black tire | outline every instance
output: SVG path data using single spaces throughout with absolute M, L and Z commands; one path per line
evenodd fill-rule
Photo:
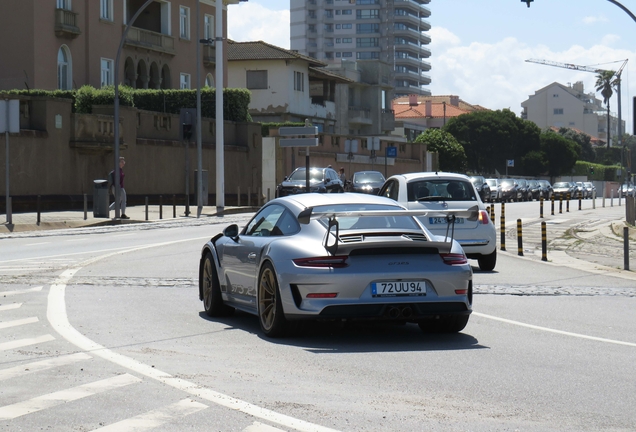
M 211 317 L 218 317 L 229 316 L 234 312 L 234 308 L 231 307 L 224 304 L 221 294 L 220 285 L 215 265 L 213 261 L 213 258 L 210 252 L 206 252 L 200 275 L 204 309 L 207 315 Z
M 482 255 L 478 257 L 478 263 L 480 270 L 485 271 L 491 271 L 495 268 L 497 257 L 497 251 L 496 249 L 490 254 L 486 255 Z
M 280 296 L 280 292 L 275 272 L 273 266 L 269 263 L 265 263 L 259 275 L 257 292 L 258 304 L 258 316 L 261 329 L 266 336 L 273 338 L 281 337 L 286 335 L 289 327 L 288 322 L 285 317 Z
M 442 316 L 435 319 L 419 321 L 418 325 L 424 333 L 456 333 L 462 331 L 468 323 L 469 315 L 452 315 L 448 316 Z

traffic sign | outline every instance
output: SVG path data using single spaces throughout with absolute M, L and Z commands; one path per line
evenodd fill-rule
M 387 158 L 391 157 L 392 158 L 396 158 L 397 156 L 397 147 L 392 146 L 390 147 L 386 147 L 386 156 Z
M 290 136 L 311 135 L 318 135 L 318 127 L 314 126 L 310 126 L 308 127 L 280 127 L 278 132 L 280 136 Z
M 317 137 L 315 138 L 280 138 L 279 143 L 280 147 L 304 147 L 319 146 L 319 141 Z

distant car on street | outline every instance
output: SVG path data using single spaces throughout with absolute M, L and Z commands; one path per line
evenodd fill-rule
M 520 201 L 522 196 L 521 191 L 520 193 L 518 182 L 514 179 L 502 179 L 501 182 L 501 189 L 502 195 L 501 200 L 502 202 L 515 201 Z
M 550 200 L 552 196 L 553 192 L 553 188 L 549 181 L 547 180 L 538 180 L 538 182 L 541 188 L 540 190 L 541 196 L 545 200 Z
M 344 186 L 337 173 L 334 169 L 328 167 L 326 168 L 310 168 L 310 192 L 325 193 L 337 193 L 344 192 Z M 306 193 L 306 167 L 298 167 L 289 176 L 285 178 L 283 182 L 277 186 L 276 195 L 278 197 Z
M 479 195 L 482 201 L 485 202 L 491 201 L 491 189 L 485 178 L 482 176 L 469 176 L 470 180 L 473 184 Z
M 488 178 L 490 179 L 486 179 L 491 191 L 491 196 L 490 200 L 493 202 L 502 200 L 501 182 L 500 179 L 494 178 Z
M 345 191 L 377 195 L 381 187 L 385 181 L 385 177 L 379 171 L 360 171 L 354 173 L 351 180 L 345 187 Z
M 573 186 L 570 182 L 561 181 L 563 182 L 556 182 L 553 186 L 553 193 L 556 199 L 560 199 L 565 200 L 572 197 L 574 191 Z

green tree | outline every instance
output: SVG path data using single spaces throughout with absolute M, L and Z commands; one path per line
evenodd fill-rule
M 601 70 L 597 76 L 597 80 L 595 84 L 596 90 L 600 92 L 603 97 L 603 100 L 607 107 L 607 148 L 610 148 L 610 99 L 613 94 L 613 88 L 617 86 L 620 80 L 617 76 L 615 79 L 615 71 L 607 70 Z
M 465 172 L 467 166 L 466 161 L 467 161 L 464 149 L 452 135 L 439 129 L 427 129 L 424 133 L 420 134 L 415 140 L 416 143 L 423 143 L 427 145 L 428 151 L 437 152 L 439 156 L 439 160 L 440 170 L 451 172 Z
M 494 173 L 496 169 L 503 173 L 506 168 L 506 161 L 511 159 L 515 161 L 514 173 L 524 174 L 523 157 L 530 152 L 540 150 L 540 130 L 534 123 L 521 119 L 508 109 L 494 111 L 486 110 L 469 113 L 450 119 L 443 129 L 453 135 L 464 148 L 468 161 L 468 168 L 474 172 L 487 174 Z
M 540 135 L 541 150 L 545 155 L 547 162 L 548 174 L 553 178 L 572 171 L 577 160 L 581 150 L 579 144 L 556 133 L 550 130 L 546 130 Z
M 581 150 L 580 159 L 585 161 L 592 162 L 596 162 L 596 152 L 591 143 L 591 137 L 585 133 L 579 132 L 569 128 L 563 127 L 559 129 L 558 133 L 566 138 L 576 142 L 581 146 Z

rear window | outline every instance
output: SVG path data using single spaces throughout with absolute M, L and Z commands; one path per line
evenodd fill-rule
M 409 202 L 418 201 L 432 201 L 436 200 L 455 201 L 477 201 L 472 184 L 468 181 L 462 180 L 434 179 L 430 180 L 421 180 L 413 181 L 407 184 L 407 198 Z
M 402 207 L 386 205 L 370 204 L 340 204 L 336 205 L 318 206 L 314 208 L 314 212 L 334 212 L 337 216 L 340 231 L 363 229 L 390 229 L 419 230 L 421 228 L 411 216 L 363 216 L 362 217 L 341 215 L 353 211 L 376 210 L 403 210 Z M 328 227 L 328 219 L 326 217 L 318 220 L 323 226 Z

